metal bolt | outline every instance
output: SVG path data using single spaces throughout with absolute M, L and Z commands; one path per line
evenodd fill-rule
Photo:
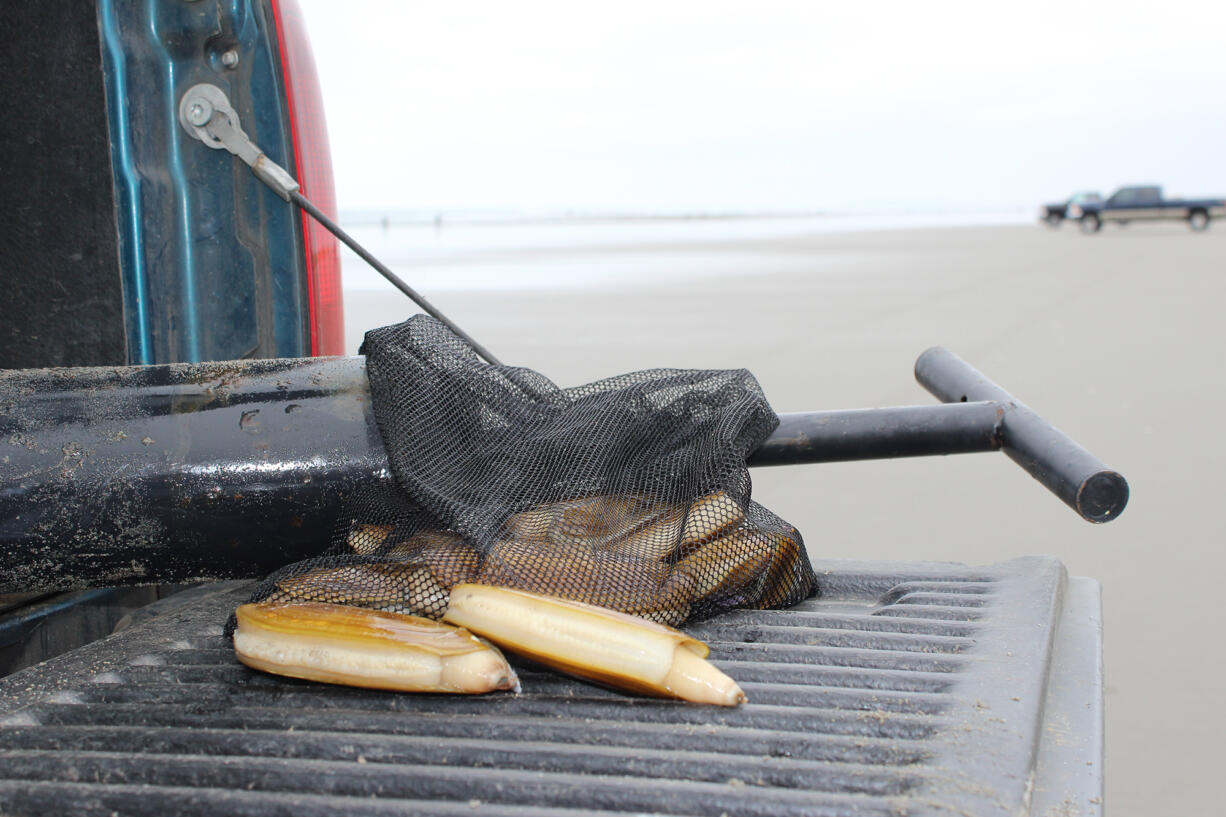
M 212 106 L 206 101 L 201 100 L 194 102 L 189 106 L 187 118 L 191 124 L 198 126 L 203 126 L 211 119 L 213 112 Z
M 223 65 L 228 68 L 233 68 L 239 63 L 239 56 L 236 50 L 232 49 L 228 49 L 220 55 L 220 60 Z

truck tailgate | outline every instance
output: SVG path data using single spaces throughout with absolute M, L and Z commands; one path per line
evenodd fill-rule
M 524 693 L 473 697 L 393 694 L 299 682 L 261 674 L 238 664 L 220 629 L 230 610 L 246 598 L 250 585 L 231 583 L 197 589 L 190 603 L 0 681 L 0 812 L 179 815 L 577 814 L 762 815 L 995 814 L 1098 813 L 1102 788 L 1101 646 L 1097 583 L 1066 578 L 1063 566 L 1052 558 L 1029 557 L 982 568 L 932 563 L 816 562 L 823 595 L 786 611 L 741 611 L 686 628 L 710 644 L 713 660 L 740 682 L 750 703 L 733 710 L 627 696 L 520 665 Z

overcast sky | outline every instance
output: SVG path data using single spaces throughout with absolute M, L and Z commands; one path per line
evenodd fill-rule
M 868 210 L 881 208 L 972 209 L 1030 206 L 1080 190 L 1152 181 L 1184 194 L 1226 194 L 1226 2 L 895 2 L 729 2 L 677 0 L 598 2 L 439 2 L 302 0 L 323 86 L 341 208 L 657 211 Z

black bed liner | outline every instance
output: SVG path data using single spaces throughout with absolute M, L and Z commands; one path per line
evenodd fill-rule
M 163 615 L 0 681 L 0 814 L 280 815 L 479 814 L 862 815 L 1099 813 L 1102 793 L 1101 642 L 1097 583 L 1067 577 L 1058 560 L 1033 556 L 983 568 L 931 563 L 817 562 L 823 595 L 786 611 L 740 611 L 687 628 L 710 644 L 713 659 L 740 682 L 751 702 L 734 710 L 631 697 L 527 667 L 520 668 L 524 693 L 469 697 L 394 694 L 297 682 L 252 671 L 238 664 L 220 626 L 249 590 L 249 583 L 210 585 L 180 595 Z

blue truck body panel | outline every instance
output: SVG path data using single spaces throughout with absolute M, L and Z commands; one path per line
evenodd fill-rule
M 211 150 L 182 131 L 176 114 L 179 95 L 196 82 L 213 82 L 228 93 L 248 133 L 272 160 L 293 171 L 293 156 L 271 11 L 260 0 L 232 0 L 220 3 L 168 3 L 157 0 L 99 0 L 98 11 L 111 140 L 129 363 L 193 362 L 251 357 L 291 357 L 309 354 L 301 226 L 294 210 L 268 190 L 225 151 Z M 220 56 L 229 50 L 240 56 L 236 64 L 226 65 Z

